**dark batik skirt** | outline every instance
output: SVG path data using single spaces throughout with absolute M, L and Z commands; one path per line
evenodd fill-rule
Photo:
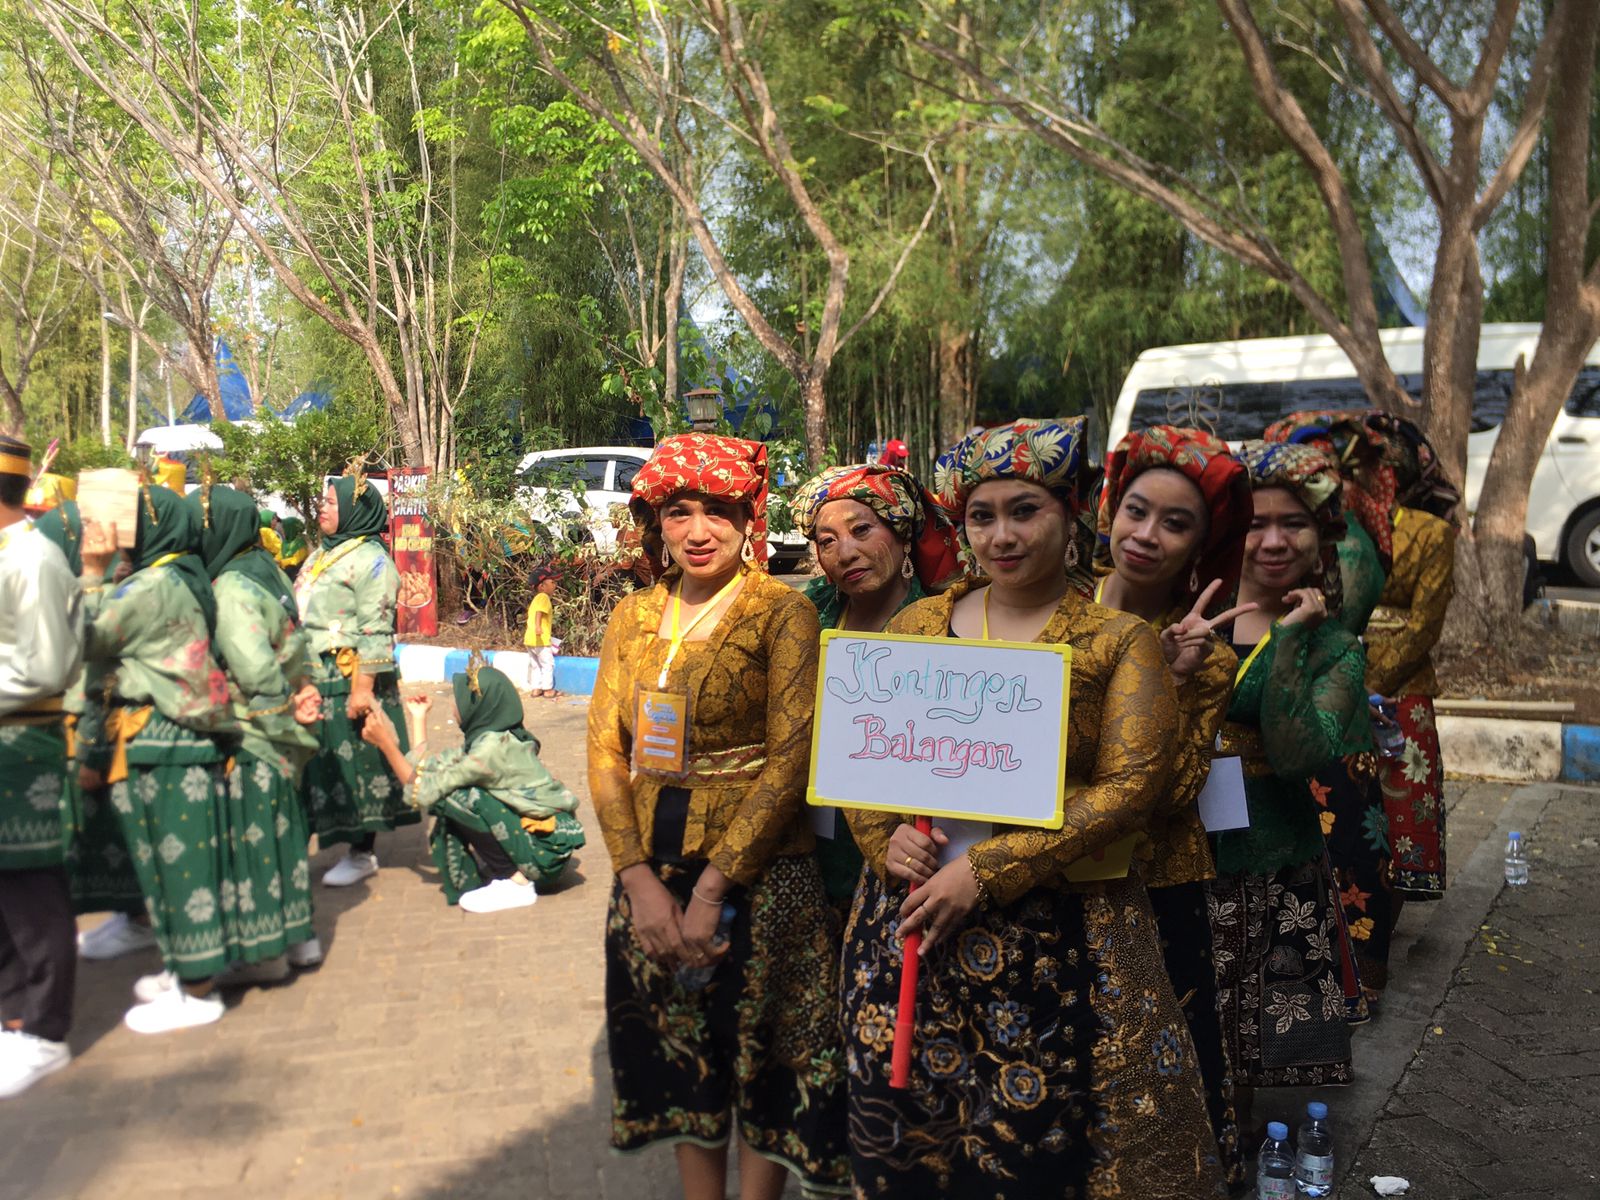
M 1336 899 L 1326 867 L 1320 858 L 1266 875 L 1247 873 L 1221 876 L 1207 885 L 1224 1045 L 1236 1087 L 1307 1086 L 1350 1083 L 1352 1075 L 1345 981 L 1341 966 Z
M 612 1144 L 620 1150 L 637 1150 L 658 1142 L 724 1146 L 735 1121 L 745 1144 L 796 1174 L 805 1192 L 847 1193 L 850 1164 L 845 1139 L 845 1081 L 837 1025 L 838 944 L 815 860 L 810 854 L 776 859 L 750 888 L 734 888 L 727 896 L 737 909 L 730 947 L 705 989 L 690 992 L 677 983 L 674 968 L 646 957 L 632 928 L 628 901 L 619 881 L 613 888 L 605 941 L 607 1029 L 614 1090 Z M 654 861 L 651 866 L 679 903 L 686 904 L 704 863 Z
M 1385 760 L 1370 752 L 1345 757 L 1319 771 L 1309 786 L 1320 807 L 1328 854 L 1348 934 L 1363 986 L 1377 992 L 1386 986 L 1394 904 L 1392 852 L 1380 773 Z
M 1405 736 L 1405 750 L 1399 759 L 1383 761 L 1381 780 L 1392 858 L 1393 886 L 1405 900 L 1429 900 L 1441 898 L 1446 884 L 1446 816 L 1443 787 L 1444 775 L 1433 701 L 1424 695 L 1401 695 L 1397 700 L 1398 723 Z
M 1228 1183 L 1244 1183 L 1246 1176 L 1243 1148 L 1240 1139 L 1231 1072 L 1226 1056 L 1217 1004 L 1218 994 L 1205 883 L 1195 882 L 1148 890 L 1161 939 L 1162 956 L 1193 1041 L 1205 1092 L 1207 1109 Z
M 924 957 L 919 983 L 915 1046 L 908 1089 L 889 1087 L 903 956 L 895 938 L 905 886 L 887 886 L 870 870 L 864 872 L 845 941 L 843 1007 L 850 1086 L 850 1136 L 855 1192 L 859 1197 L 1091 1197 L 1188 1198 L 1226 1195 L 1190 1038 L 1161 962 L 1153 917 L 1141 884 L 1127 880 L 1071 893 L 1037 888 L 1009 906 L 975 912 L 966 926 Z

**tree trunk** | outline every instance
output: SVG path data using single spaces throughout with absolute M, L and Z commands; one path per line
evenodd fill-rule
M 140 350 L 140 339 L 135 333 L 130 335 L 129 358 L 128 391 L 126 403 L 127 423 L 125 446 L 128 454 L 132 456 L 138 431 L 138 385 Z
M 0 428 L 10 436 L 21 437 L 25 416 L 19 392 L 0 368 L 0 398 L 4 403 L 5 417 L 4 424 Z
M 950 447 L 964 435 L 969 424 L 970 405 L 965 356 L 972 337 L 970 331 L 951 322 L 940 322 L 938 334 L 937 358 L 938 378 L 937 384 L 938 410 L 937 435 L 940 447 Z
M 828 438 L 826 426 L 826 404 L 824 391 L 825 369 L 812 365 L 804 371 L 800 381 L 808 459 L 813 469 L 818 468 L 825 459 L 828 447 Z

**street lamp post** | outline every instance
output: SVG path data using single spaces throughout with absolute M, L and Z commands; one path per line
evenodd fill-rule
M 718 388 L 698 388 L 684 393 L 684 400 L 692 428 L 697 432 L 708 433 L 714 431 L 723 411 L 722 397 Z

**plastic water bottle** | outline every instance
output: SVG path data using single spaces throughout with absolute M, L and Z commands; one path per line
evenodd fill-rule
M 1307 1106 L 1307 1122 L 1298 1130 L 1295 1176 L 1298 1195 L 1308 1197 L 1328 1197 L 1332 1192 L 1334 1169 L 1334 1148 L 1332 1135 L 1326 1123 L 1327 1106 L 1320 1102 L 1310 1102 Z
M 1398 722 L 1397 710 L 1393 704 L 1380 694 L 1372 694 L 1369 698 L 1369 703 L 1379 714 L 1373 722 L 1374 734 L 1380 756 L 1391 759 L 1398 759 L 1404 756 L 1406 737 Z
M 690 991 L 701 991 L 711 982 L 719 962 L 712 962 L 699 966 L 683 965 L 676 971 L 676 979 L 680 987 Z M 725 902 L 722 907 L 719 922 L 712 939 L 713 945 L 722 947 L 730 941 L 732 928 L 737 912 L 733 904 Z
M 1509 886 L 1525 886 L 1529 881 L 1529 861 L 1521 833 L 1513 830 L 1509 835 L 1504 858 L 1505 881 Z
M 1296 1192 L 1294 1156 L 1288 1140 L 1289 1132 L 1285 1123 L 1269 1122 L 1267 1126 L 1267 1137 L 1262 1146 L 1258 1159 L 1256 1192 L 1259 1200 L 1295 1200 Z

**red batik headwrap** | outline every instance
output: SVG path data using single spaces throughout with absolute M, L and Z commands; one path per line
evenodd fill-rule
M 1219 597 L 1224 599 L 1236 590 L 1253 509 L 1249 472 L 1233 455 L 1225 442 L 1206 431 L 1162 425 L 1128 433 L 1106 459 L 1105 476 L 1098 512 L 1096 566 L 1111 569 L 1110 538 L 1113 521 L 1129 485 L 1144 471 L 1155 468 L 1175 469 L 1195 485 L 1204 499 L 1209 526 L 1194 576 L 1199 587 L 1190 588 L 1190 575 L 1180 579 L 1179 588 L 1190 603 L 1217 578 L 1224 582 Z
M 798 529 L 808 539 L 813 538 L 816 521 L 823 506 L 846 498 L 866 505 L 902 541 L 908 543 L 913 566 L 922 585 L 930 591 L 943 590 L 963 575 L 955 529 L 932 496 L 910 472 L 898 467 L 880 464 L 832 467 L 816 476 L 801 487 L 790 504 Z
M 636 473 L 632 484 L 633 504 L 648 509 L 641 515 L 647 523 L 659 522 L 659 509 L 674 496 L 688 491 L 749 505 L 752 516 L 751 537 L 757 566 L 767 568 L 767 498 L 768 494 L 767 447 L 762 443 L 710 434 L 688 433 L 669 436 L 658 444 L 647 463 Z
M 1394 469 L 1400 506 L 1428 512 L 1454 525 L 1461 494 L 1445 475 L 1436 453 L 1426 437 L 1412 421 L 1378 410 L 1371 410 L 1363 415 L 1367 427 L 1383 440 L 1385 447 L 1385 462 Z
M 1394 469 L 1386 459 L 1384 437 L 1368 426 L 1363 411 L 1325 410 L 1296 413 L 1268 426 L 1262 435 L 1265 441 L 1310 445 L 1330 455 L 1338 465 L 1343 483 L 1343 504 L 1373 540 L 1385 574 L 1391 569 L 1393 554 L 1393 522 L 1398 503 L 1398 485 Z

